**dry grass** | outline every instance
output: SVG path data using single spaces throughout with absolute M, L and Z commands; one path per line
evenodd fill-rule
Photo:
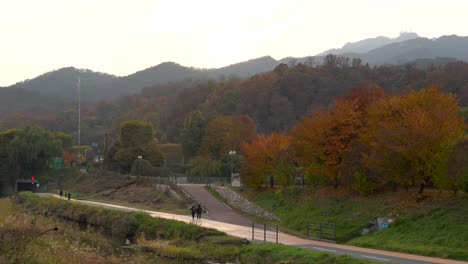
M 11 213 L 13 208 L 11 202 L 8 201 L 10 200 L 4 199 L 0 199 L 0 223 L 2 223 Z
M 142 209 L 152 210 L 176 213 L 187 214 L 188 212 L 185 202 L 181 201 L 177 201 L 160 191 L 158 191 L 147 185 L 133 184 L 131 185 L 98 195 L 90 199 L 94 200 L 105 201 L 112 203 L 117 203 L 121 205 L 132 206 L 137 206 Z
M 172 213 L 188 214 L 187 203 L 185 200 L 179 201 L 169 196 L 168 194 L 158 190 L 154 187 L 152 181 L 143 179 L 137 182 L 136 179 L 123 176 L 113 175 L 95 177 L 91 176 L 81 176 L 74 178 L 70 178 L 64 182 L 64 188 L 65 192 L 72 191 L 73 197 L 81 199 L 117 204 L 119 205 L 135 207 L 140 209 L 160 211 Z
M 68 223 L 64 223 L 52 218 L 38 215 L 32 215 L 13 208 L 13 204 L 6 199 L 0 200 L 1 208 L 7 207 L 11 209 L 6 213 L 2 210 L 4 218 L 0 225 L 0 263 L 122 263 L 122 261 L 129 263 L 135 263 L 130 255 L 115 250 L 115 245 L 111 242 L 95 233 L 87 231 L 81 231 Z M 56 227 L 58 231 L 52 231 Z
M 178 246 L 171 242 L 166 240 L 147 240 L 143 234 L 138 237 L 136 241 L 138 245 L 142 247 L 143 250 L 147 251 L 152 252 L 162 257 L 183 260 L 202 260 L 204 256 L 200 251 L 193 248 L 188 247 Z

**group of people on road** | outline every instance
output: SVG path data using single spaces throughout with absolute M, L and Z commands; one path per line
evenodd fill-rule
M 202 209 L 202 208 L 201 204 L 196 205 L 195 203 L 190 209 L 192 215 L 192 219 L 195 219 L 195 214 L 197 218 L 197 219 L 201 219 Z
M 65 194 L 63 192 L 60 188 L 59 194 L 61 199 L 63 196 L 64 195 L 66 196 L 64 197 L 67 198 L 69 201 L 71 198 L 71 193 L 67 193 Z

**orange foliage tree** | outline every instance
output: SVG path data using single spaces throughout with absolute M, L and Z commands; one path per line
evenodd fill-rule
M 387 100 L 382 100 L 370 107 L 368 116 L 369 132 L 363 139 L 371 146 L 371 154 L 368 161 L 377 168 L 386 168 L 391 175 L 400 171 L 401 175 L 393 176 L 392 180 L 399 184 L 403 183 L 413 185 L 419 183 L 421 187 L 420 192 L 424 191 L 424 185 L 428 183 L 443 183 L 447 175 L 446 168 L 449 153 L 455 144 L 463 139 L 464 131 L 464 122 L 458 115 L 459 109 L 455 95 L 441 92 L 433 86 L 419 91 L 414 91 L 404 95 L 391 97 Z M 408 170 L 401 171 L 402 166 Z
M 312 117 L 306 117 L 296 125 L 291 132 L 292 141 L 296 154 L 296 159 L 304 168 L 310 180 L 315 181 L 323 176 L 327 179 L 333 181 L 336 188 L 340 182 L 340 167 L 345 157 L 355 142 L 366 129 L 366 110 L 369 105 L 385 96 L 385 94 L 382 89 L 376 86 L 371 86 L 367 89 L 362 88 L 356 89 L 348 96 L 334 101 L 334 107 L 324 111 L 315 111 Z
M 291 184 L 294 178 L 295 169 L 293 162 L 293 157 L 290 146 L 290 141 L 288 135 L 274 133 L 268 136 L 262 135 L 258 135 L 252 142 L 248 143 L 247 142 L 242 145 L 242 153 L 246 161 L 245 170 L 243 176 L 243 182 L 249 185 L 258 187 L 263 184 L 269 176 L 272 181 L 273 179 L 281 185 L 287 185 Z

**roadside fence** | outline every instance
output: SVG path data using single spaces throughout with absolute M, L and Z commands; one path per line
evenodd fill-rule
M 252 221 L 252 240 L 267 242 L 278 243 L 278 238 L 279 229 L 278 225 L 270 226 L 264 223 L 263 224 L 259 224 Z
M 330 242 L 335 243 L 336 243 L 336 223 L 334 222 L 310 222 L 307 226 L 307 239 L 317 240 Z

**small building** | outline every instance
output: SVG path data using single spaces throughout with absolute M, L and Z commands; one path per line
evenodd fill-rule
M 51 162 L 50 167 L 50 168 L 55 169 L 60 169 L 64 168 L 64 159 L 62 158 L 56 158 Z
M 36 192 L 40 185 L 37 181 L 33 181 L 30 179 L 18 179 L 16 180 L 15 191 L 18 192 L 23 191 L 27 191 Z

